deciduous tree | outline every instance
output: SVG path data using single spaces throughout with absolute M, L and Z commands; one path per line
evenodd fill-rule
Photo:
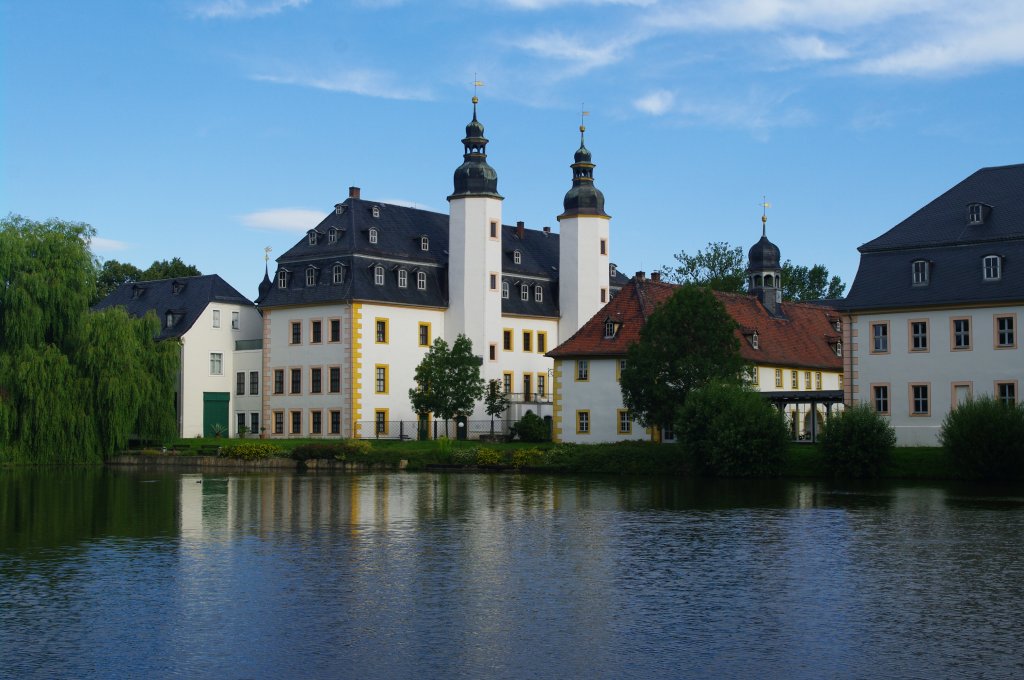
M 485 381 L 480 375 L 480 359 L 473 354 L 471 341 L 461 333 L 451 347 L 440 337 L 436 339 L 416 369 L 414 379 L 417 386 L 409 390 L 410 401 L 415 412 L 421 415 L 432 413 L 446 421 L 459 416 L 466 416 L 472 413 L 477 401 L 483 396 Z
M 823 299 L 836 299 L 842 297 L 846 287 L 837 275 L 829 277 L 828 269 L 823 265 L 816 264 L 809 268 L 804 266 L 794 265 L 788 259 L 782 266 L 781 274 L 783 299 L 795 301 Z
M 683 284 L 694 284 L 728 292 L 741 292 L 744 288 L 746 265 L 742 248 L 732 246 L 725 242 L 709 242 L 704 250 L 698 250 L 695 255 L 690 255 L 683 251 L 674 255 L 677 265 L 673 267 L 663 267 L 662 272 L 668 281 Z

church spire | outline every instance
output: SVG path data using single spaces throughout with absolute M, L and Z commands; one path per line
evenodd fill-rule
M 581 215 L 586 215 L 608 217 L 604 211 L 604 198 L 602 192 L 594 186 L 592 154 L 585 146 L 585 125 L 581 124 L 579 128 L 580 134 L 580 147 L 574 155 L 574 163 L 570 166 L 573 171 L 572 187 L 567 193 L 563 201 L 564 212 L 559 218 Z
M 449 199 L 460 197 L 479 196 L 502 198 L 497 192 L 497 173 L 486 161 L 486 146 L 488 141 L 484 136 L 484 127 L 477 118 L 477 106 L 479 99 L 474 95 L 472 99 L 473 107 L 473 116 L 471 121 L 466 127 L 466 135 L 462 142 L 464 146 L 464 162 L 454 172 L 454 190 Z

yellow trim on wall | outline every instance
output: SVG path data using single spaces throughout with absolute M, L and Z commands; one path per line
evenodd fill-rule
M 562 411 L 561 390 L 562 360 L 556 358 L 554 365 L 552 376 L 552 383 L 551 387 L 552 393 L 553 412 L 552 435 L 553 442 L 562 442 Z
M 359 423 L 362 417 L 362 392 L 361 388 L 362 370 L 362 319 L 363 310 L 361 304 L 352 304 L 352 320 L 350 324 L 352 353 L 352 369 L 350 377 L 352 384 L 352 410 L 351 419 L 352 437 L 357 439 L 361 436 Z
M 374 324 L 374 338 L 375 344 L 389 344 L 390 335 L 389 320 L 387 317 L 376 317 Z M 383 340 L 378 340 L 378 326 L 383 322 Z
M 547 341 L 548 331 L 540 331 L 536 331 L 535 346 L 535 351 L 538 353 L 543 354 L 548 351 Z
M 628 409 L 616 409 L 616 421 L 617 433 L 621 435 L 625 434 L 626 435 L 632 434 L 632 420 L 629 416 Z M 626 417 L 626 429 L 622 428 L 624 414 Z
M 589 435 L 592 431 L 592 422 L 590 416 L 590 409 L 583 409 L 581 410 L 576 410 L 576 434 L 581 435 Z M 581 429 L 581 423 L 583 415 L 585 415 L 586 425 L 586 430 Z
M 588 359 L 576 359 L 575 364 L 574 380 L 577 382 L 589 382 L 589 373 L 590 363 Z M 585 373 L 584 377 L 580 377 L 581 373 L 581 367 L 585 368 Z
M 522 346 L 524 352 L 533 352 L 533 331 L 525 329 L 522 332 Z
M 432 340 L 432 325 L 430 322 L 420 321 L 417 327 L 417 342 L 419 347 L 430 347 Z M 421 342 L 420 332 L 425 325 L 427 332 L 426 343 Z
M 389 394 L 389 364 L 375 364 L 373 377 L 374 391 L 375 394 Z M 378 374 L 383 369 L 383 390 L 381 390 L 377 387 L 378 383 Z
M 503 328 L 502 333 L 502 351 L 514 351 L 515 331 L 513 328 Z M 505 339 L 507 335 L 509 341 L 506 347 Z
M 375 409 L 374 412 L 374 436 L 382 434 L 386 435 L 388 430 L 389 414 L 389 409 L 383 408 L 385 409 Z M 378 416 L 383 413 L 384 431 L 382 432 L 377 429 Z

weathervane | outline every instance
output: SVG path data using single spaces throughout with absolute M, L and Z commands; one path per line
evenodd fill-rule
M 766 213 L 767 209 L 771 207 L 771 204 L 766 200 L 766 196 L 762 195 L 762 202 L 760 205 L 763 211 L 762 218 L 762 236 L 766 236 L 766 226 L 767 218 Z
M 269 246 L 265 246 L 264 251 L 265 255 L 264 256 L 265 262 L 269 262 L 269 254 L 272 250 L 273 249 Z
M 478 102 L 477 92 L 478 88 L 484 86 L 484 83 L 477 78 L 477 74 L 475 71 L 474 75 L 474 79 L 473 83 L 474 91 L 473 102 L 474 104 Z

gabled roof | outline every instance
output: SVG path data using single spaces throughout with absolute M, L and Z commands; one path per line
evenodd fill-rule
M 839 334 L 832 325 L 829 317 L 836 317 L 834 310 L 819 304 L 782 302 L 780 315 L 772 316 L 755 296 L 714 291 L 715 296 L 740 327 L 735 333 L 740 340 L 740 352 L 745 360 L 760 365 L 788 366 L 833 371 L 842 371 L 841 358 L 835 354 L 834 343 Z M 552 358 L 624 356 L 629 346 L 639 339 L 640 331 L 650 314 L 680 288 L 676 285 L 658 281 L 634 278 L 572 337 L 546 354 Z M 605 325 L 607 320 L 622 324 L 613 338 L 605 338 Z M 759 348 L 755 350 L 748 339 L 753 331 L 757 331 Z
M 190 329 L 210 303 L 235 304 L 245 306 L 254 306 L 252 302 L 223 280 L 218 274 L 128 283 L 124 283 L 93 307 L 97 311 L 118 306 L 123 307 L 131 316 L 142 317 L 150 310 L 154 311 L 161 323 L 161 331 L 157 339 L 182 337 Z M 166 327 L 166 317 L 168 311 L 180 316 L 172 327 Z

